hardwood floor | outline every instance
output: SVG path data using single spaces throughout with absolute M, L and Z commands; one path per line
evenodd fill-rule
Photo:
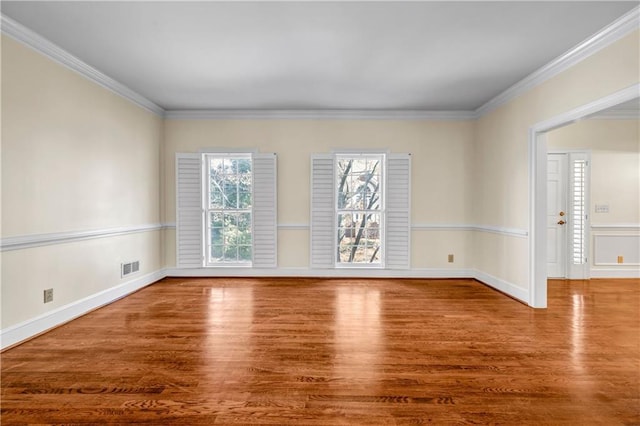
M 2 424 L 47 423 L 196 424 L 298 424 L 321 425 L 360 424 L 640 424 L 640 280 L 549 281 L 549 309 L 536 311 L 472 280 L 195 279 L 167 279 L 39 337 L 2 353 Z

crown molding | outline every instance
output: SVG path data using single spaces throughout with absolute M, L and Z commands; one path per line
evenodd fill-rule
M 493 98 L 475 110 L 476 116 L 481 117 L 523 94 L 568 69 L 602 49 L 612 44 L 640 27 L 640 6 L 633 9 L 595 34 L 537 70 Z
M 279 120 L 283 119 L 306 120 L 331 119 L 358 120 L 420 120 L 443 121 L 470 120 L 477 118 L 474 111 L 438 111 L 416 110 L 366 110 L 328 109 L 306 110 L 265 110 L 254 109 L 250 110 L 167 110 L 164 117 L 168 119 L 199 120 L 232 120 L 236 119 L 253 120 Z
M 65 50 L 33 31 L 3 14 L 0 14 L 1 20 L 1 32 L 6 35 L 31 48 L 49 58 L 78 73 L 89 80 L 128 100 L 144 109 L 160 116 L 164 115 L 164 109 L 158 105 L 141 95 L 89 65 Z
M 386 110 L 329 109 L 289 110 L 246 109 L 232 110 L 225 109 L 215 110 L 166 110 L 128 87 L 106 75 L 45 38 L 1 13 L 1 32 L 22 43 L 105 88 L 117 94 L 148 111 L 168 119 L 202 120 L 255 119 L 302 119 L 391 120 L 421 120 L 442 121 L 473 120 L 483 116 L 575 65 L 600 50 L 610 45 L 640 27 L 640 5 L 587 39 L 510 87 L 473 111 Z

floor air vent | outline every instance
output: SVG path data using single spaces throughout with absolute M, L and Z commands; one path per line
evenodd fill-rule
M 124 277 L 131 274 L 135 273 L 139 271 L 140 262 L 138 261 L 133 261 L 135 262 L 123 263 L 121 265 L 121 277 Z

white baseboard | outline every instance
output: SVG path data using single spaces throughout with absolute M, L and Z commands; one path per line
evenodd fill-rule
M 0 350 L 14 345 L 76 318 L 98 308 L 113 302 L 161 279 L 167 275 L 163 269 L 137 278 L 60 307 L 51 311 L 1 330 L 0 335 Z
M 263 269 L 233 268 L 214 268 L 192 269 L 166 268 L 140 277 L 63 306 L 41 315 L 6 328 L 0 331 L 0 350 L 14 345 L 115 301 L 168 276 L 179 277 L 306 277 L 333 278 L 474 278 L 490 286 L 526 303 L 528 299 L 528 292 L 510 283 L 475 269 L 463 269 L 427 268 L 403 270 L 367 269 L 333 269 L 285 268 Z M 624 271 L 635 272 L 637 276 L 639 271 Z
M 611 268 L 609 269 L 592 269 L 590 272 L 592 278 L 640 278 L 640 269 L 615 269 Z
M 504 280 L 493 276 L 487 273 L 474 269 L 473 274 L 474 278 L 481 282 L 502 292 L 529 305 L 529 291 Z
M 271 269 L 241 268 L 200 268 L 194 269 L 166 268 L 166 276 L 175 277 L 301 277 L 338 278 L 474 278 L 473 273 L 467 269 L 424 268 L 418 269 L 399 270 L 366 268 L 322 269 L 298 268 L 275 268 Z

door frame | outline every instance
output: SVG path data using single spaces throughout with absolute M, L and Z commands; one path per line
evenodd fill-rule
M 585 117 L 611 107 L 640 97 L 640 82 L 624 89 L 546 120 L 533 125 L 529 129 L 529 251 L 529 305 L 535 308 L 547 308 L 547 243 L 546 232 L 547 220 L 546 216 L 547 192 L 547 149 L 546 132 L 572 123 Z
M 584 189 L 585 193 L 584 198 L 584 207 L 587 216 L 583 231 L 583 235 L 585 247 L 585 255 L 586 259 L 590 258 L 590 220 L 591 222 L 590 207 L 591 173 L 590 174 L 591 160 L 591 149 L 567 149 L 559 148 L 557 149 L 549 149 L 546 155 L 553 154 L 566 154 L 566 159 L 567 175 L 564 189 L 566 192 L 567 207 L 566 205 L 567 224 L 571 224 L 571 207 L 569 204 L 570 195 L 573 190 L 573 185 L 570 173 L 571 172 L 572 161 L 576 155 L 584 158 L 587 162 L 587 168 Z M 563 245 L 564 257 L 564 279 L 590 279 L 590 265 L 588 259 L 583 265 L 579 266 L 571 264 L 572 246 L 571 241 L 572 229 L 569 225 L 565 234 L 565 240 Z M 580 268 L 582 271 L 575 271 Z

